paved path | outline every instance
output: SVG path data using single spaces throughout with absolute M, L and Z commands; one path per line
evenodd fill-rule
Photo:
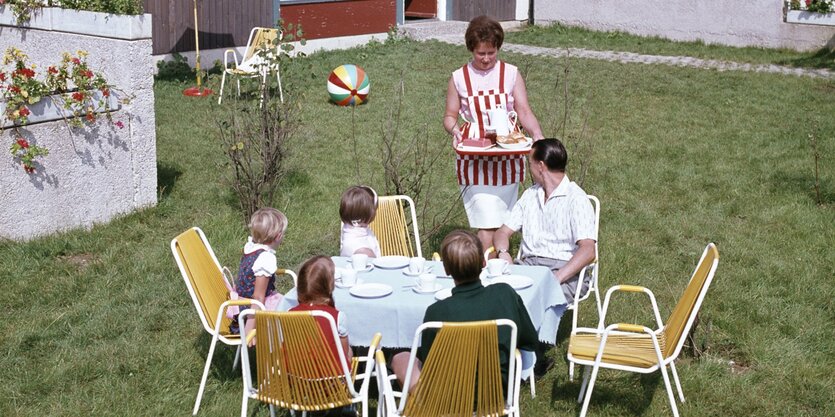
M 709 69 L 720 71 L 737 71 L 770 73 L 818 78 L 835 78 L 835 73 L 826 69 L 816 69 L 800 68 L 769 64 L 754 64 L 715 60 L 708 60 L 683 56 L 648 55 L 628 52 L 604 51 L 591 50 L 579 48 L 551 48 L 517 44 L 504 43 L 502 50 L 511 52 L 530 55 L 552 57 L 562 57 L 569 56 L 577 58 L 594 59 L 613 62 L 640 64 L 650 64 Z M 413 23 L 401 26 L 406 35 L 418 40 L 425 40 L 432 39 L 447 43 L 458 45 L 463 45 L 467 22 L 447 22 L 434 21 L 430 22 Z M 511 22 L 503 25 L 507 31 L 522 26 L 516 22 Z

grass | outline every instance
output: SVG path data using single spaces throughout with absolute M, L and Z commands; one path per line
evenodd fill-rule
M 686 56 L 709 60 L 735 61 L 754 64 L 772 64 L 806 68 L 835 70 L 835 52 L 824 47 L 819 50 L 810 52 L 800 52 L 788 49 L 775 49 L 752 47 L 733 48 L 716 44 L 707 44 L 702 41 L 686 42 L 675 42 L 659 37 L 644 37 L 617 31 L 605 32 L 594 31 L 582 28 L 554 24 L 546 26 L 531 26 L 522 31 L 508 33 L 505 38 L 506 42 L 547 47 L 578 48 L 603 51 L 608 50 L 654 55 L 677 56 Z
M 602 199 L 601 242 L 602 286 L 631 282 L 653 288 L 664 316 L 670 312 L 706 242 L 718 242 L 721 257 L 717 277 L 703 307 L 696 337 L 705 353 L 700 358 L 684 357 L 678 368 L 688 402 L 680 404 L 681 415 L 833 415 L 833 333 L 835 185 L 832 168 L 835 151 L 835 86 L 832 81 L 766 74 L 723 72 L 571 59 L 571 88 L 577 103 L 572 112 L 575 121 L 585 109 L 595 140 L 595 151 L 584 188 Z M 0 242 L 0 275 L 6 319 L 1 321 L 0 370 L 0 415 L 186 415 L 191 409 L 210 340 L 202 331 L 167 245 L 172 237 L 194 224 L 203 228 L 223 264 L 235 267 L 247 231 L 225 179 L 224 157 L 216 141 L 214 123 L 224 113 L 213 101 L 182 97 L 186 83 L 160 81 L 155 84 L 159 194 L 158 205 L 87 230 L 77 230 L 24 243 Z M 296 140 L 287 178 L 274 204 L 290 218 L 289 234 L 278 252 L 279 264 L 294 267 L 310 255 L 338 253 L 338 195 L 349 185 L 362 182 L 383 189 L 379 147 L 381 125 L 388 120 L 394 89 L 403 73 L 406 87 L 402 136 L 418 135 L 442 147 L 450 141 L 441 128 L 445 86 L 451 71 L 469 58 L 464 48 L 437 43 L 394 42 L 345 51 L 316 54 L 282 72 L 287 91 L 294 94 L 304 125 Z M 598 416 L 671 415 L 660 377 L 602 372 L 589 411 Z M 563 60 L 507 54 L 502 57 L 526 70 L 530 101 L 548 135 L 553 135 L 562 96 L 554 90 L 555 75 L 567 62 Z M 569 383 L 565 361 L 561 360 L 538 384 L 537 398 L 522 397 L 522 414 L 541 416 L 576 414 L 579 382 Z M 200 413 L 205 416 L 237 414 L 239 409 L 241 375 L 231 370 L 233 350 L 219 347 Z M 372 80 L 371 102 L 355 109 L 341 108 L 326 103 L 325 79 L 331 68 L 347 62 L 363 65 Z M 456 192 L 451 149 L 434 178 L 437 205 L 442 207 Z M 613 310 L 613 320 L 648 322 L 646 302 L 624 297 Z M 815 204 L 813 162 L 807 134 L 816 131 L 821 158 L 823 206 Z M 581 310 L 581 323 L 592 324 L 596 320 L 588 305 Z M 562 339 L 550 354 L 563 359 L 568 341 Z M 449 227 L 465 225 L 463 209 Z M 266 415 L 267 409 L 250 404 L 254 414 Z M 430 241 L 423 252 L 435 251 L 438 242 Z M 691 47 L 677 45 L 682 55 Z

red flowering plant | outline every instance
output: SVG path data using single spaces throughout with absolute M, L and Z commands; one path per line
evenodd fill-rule
M 7 104 L 3 116 L 12 123 L 15 130 L 28 123 L 31 112 L 28 106 L 34 104 L 47 97 L 56 105 L 70 112 L 64 119 L 71 127 L 79 127 L 96 122 L 98 114 L 103 111 L 108 120 L 112 121 L 109 98 L 113 89 L 102 75 L 93 72 L 86 61 L 87 53 L 80 50 L 74 55 L 65 52 L 60 64 L 47 67 L 45 80 L 41 81 L 36 78 L 36 65 L 27 65 L 27 55 L 18 49 L 11 46 L 4 55 L 3 64 L 14 68 L 9 72 L 0 71 L 0 98 Z M 33 160 L 37 157 L 49 154 L 47 149 L 30 143 L 23 139 L 17 139 L 10 149 L 11 153 L 20 160 L 27 172 L 34 172 Z M 120 121 L 113 124 L 119 128 L 123 128 L 124 124 Z M 129 99 L 122 99 L 121 102 L 128 103 Z

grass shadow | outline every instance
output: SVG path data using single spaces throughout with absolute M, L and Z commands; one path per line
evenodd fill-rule
M 223 381 L 238 380 L 242 377 L 239 360 L 238 368 L 232 369 L 233 364 L 237 348 L 236 346 L 228 346 L 219 341 L 216 345 L 208 378 L 211 378 Z M 212 338 L 208 333 L 203 332 L 195 340 L 193 344 L 194 349 L 205 359 L 208 353 Z M 255 373 L 255 361 L 251 361 L 251 370 Z M 254 358 L 254 349 L 250 352 Z
M 835 50 L 831 50 L 827 47 L 825 47 L 809 55 L 800 58 L 777 61 L 778 64 L 803 68 L 826 69 L 835 71 Z
M 182 174 L 182 172 L 178 168 L 171 165 L 157 162 L 157 191 L 160 199 L 168 197 L 173 189 L 177 181 Z
M 593 390 L 589 408 L 602 405 L 617 404 L 616 412 L 622 415 L 645 415 L 651 404 L 661 379 L 660 373 L 637 375 L 639 391 L 635 389 L 633 383 L 621 383 L 613 384 L 611 376 L 617 375 L 616 379 L 636 378 L 636 374 L 605 370 L 601 370 L 598 374 Z M 551 403 L 562 402 L 571 402 L 576 405 L 576 411 L 578 415 L 583 404 L 577 402 L 583 375 L 583 370 L 581 366 L 575 375 L 575 379 L 572 383 L 565 379 L 561 381 L 555 380 L 551 386 Z M 659 400 L 666 401 L 665 391 Z

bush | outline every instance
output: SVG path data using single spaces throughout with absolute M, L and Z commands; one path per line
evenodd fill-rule
M 116 14 L 134 15 L 143 13 L 143 4 L 141 0 L 63 0 L 54 3 L 60 3 L 60 7 L 67 9 L 85 10 L 89 11 L 102 12 Z

